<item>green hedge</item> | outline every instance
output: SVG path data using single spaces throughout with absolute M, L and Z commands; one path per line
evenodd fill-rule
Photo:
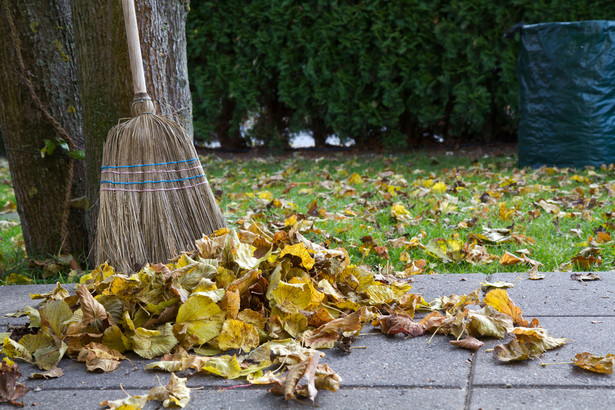
M 327 135 L 337 134 L 343 141 L 351 138 L 361 145 L 396 149 L 422 144 L 424 136 L 437 134 L 450 141 L 473 140 L 492 141 L 516 135 L 517 90 L 516 67 L 517 39 L 506 39 L 502 36 L 511 26 L 522 20 L 526 23 L 599 19 L 615 19 L 615 8 L 607 1 L 474 0 L 440 1 L 401 0 L 311 1 L 267 0 L 241 1 L 194 1 L 188 20 L 188 51 L 197 141 L 218 141 L 226 148 L 240 148 L 261 141 L 273 148 L 285 147 L 291 133 L 304 130 L 312 133 L 318 145 L 323 145 Z M 255 119 L 250 130 L 242 133 L 240 127 L 249 119 Z

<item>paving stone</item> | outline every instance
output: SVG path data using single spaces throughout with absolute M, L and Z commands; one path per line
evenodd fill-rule
M 505 409 L 546 409 L 550 408 L 559 410 L 600 409 L 611 408 L 615 402 L 615 390 L 608 389 L 584 388 L 551 388 L 525 389 L 517 389 L 511 388 L 507 389 L 495 388 L 475 388 L 472 393 L 471 400 L 469 408 L 486 410 Z
M 369 333 L 370 326 L 366 326 L 362 332 L 369 335 L 359 337 L 352 346 L 365 346 L 366 349 L 352 349 L 352 354 L 346 354 L 336 349 L 325 350 L 326 356 L 321 362 L 329 364 L 342 378 L 344 386 L 432 386 L 465 387 L 470 368 L 469 360 L 471 356 L 471 352 L 451 346 L 446 336 L 436 335 L 428 345 L 429 335 L 413 338 L 406 338 L 400 335 L 388 336 L 378 333 Z
M 452 294 L 467 294 L 479 288 L 482 281 L 488 280 L 489 276 L 484 274 L 439 274 L 435 275 L 419 275 L 413 276 L 413 280 L 411 293 L 421 294 L 426 301 L 429 302 L 437 298 L 444 296 L 449 296 Z
M 391 388 L 343 388 L 336 392 L 320 391 L 314 403 L 317 407 L 323 409 L 372 409 L 382 405 L 389 409 L 409 409 L 416 403 L 429 403 L 429 408 L 462 409 L 465 398 L 465 391 L 461 389 Z M 262 409 L 279 408 L 304 410 L 311 407 L 310 401 L 285 401 L 283 397 L 271 394 L 264 388 L 237 388 L 221 391 L 213 389 L 193 390 L 187 408 L 218 409 Z M 23 397 L 25 405 L 29 407 L 36 403 L 37 408 L 53 410 L 63 410 L 70 408 L 97 409 L 101 401 L 122 399 L 127 395 L 120 390 L 92 390 L 74 389 L 72 390 L 44 390 L 36 392 L 30 392 Z M 141 390 L 127 389 L 129 395 L 146 395 L 150 388 Z M 143 409 L 148 410 L 160 408 L 160 402 L 150 401 Z M 168 377 L 160 380 L 164 386 L 168 381 Z
M 474 367 L 473 386 L 494 387 L 508 386 L 517 387 L 549 386 L 558 387 L 568 386 L 572 387 L 587 386 L 609 386 L 615 388 L 615 378 L 611 375 L 597 374 L 579 368 L 570 364 L 540 366 L 541 361 L 536 359 L 504 364 L 495 360 L 491 354 L 484 351 L 504 342 L 492 340 L 486 342 L 475 357 Z M 540 319 L 541 326 L 548 330 L 549 335 L 555 337 L 565 337 L 571 340 L 567 344 L 561 347 L 545 352 L 540 359 L 546 363 L 569 362 L 577 353 L 588 352 L 599 355 L 605 355 L 613 352 L 613 345 L 612 336 L 615 332 L 615 317 L 544 317 Z
M 0 286 L 0 317 L 7 313 L 11 313 L 29 306 L 36 307 L 41 301 L 31 299 L 30 294 L 39 294 L 48 292 L 54 289 L 57 285 L 50 284 L 48 285 L 24 285 Z M 76 284 L 70 284 L 66 285 L 62 285 L 65 290 L 71 291 L 75 288 Z
M 570 278 L 571 273 L 554 272 L 556 273 L 544 273 L 545 278 L 541 280 L 534 280 L 524 279 L 525 274 L 516 282 L 514 287 L 507 289 L 509 295 L 515 304 L 522 308 L 525 317 L 544 316 L 615 316 L 615 272 L 598 272 L 603 280 L 580 282 Z M 519 277 L 519 273 L 496 273 L 491 280 L 497 280 L 513 282 Z

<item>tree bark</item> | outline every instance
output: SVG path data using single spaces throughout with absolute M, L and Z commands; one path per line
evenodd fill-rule
M 78 150 L 83 148 L 84 140 L 81 125 L 81 113 L 73 48 L 74 44 L 69 0 L 51 0 L 47 2 L 18 0 L 0 0 L 0 122 L 11 173 L 27 251 L 30 256 L 39 256 L 58 253 L 62 248 L 78 255 L 88 248 L 82 211 L 72 209 L 68 221 L 64 221 L 64 213 L 67 206 L 66 195 L 69 179 L 72 173 L 71 199 L 84 195 L 84 161 L 72 160 L 73 173 L 69 171 L 71 160 L 62 149 L 58 148 L 50 155 L 41 156 L 41 150 L 45 145 L 45 140 L 56 140 L 64 132 Z M 53 120 L 57 121 L 57 126 L 52 126 Z
M 133 95 L 122 10 L 120 0 L 71 0 L 79 69 L 78 74 L 84 118 L 84 132 L 86 136 L 87 194 L 90 205 L 87 218 L 90 240 L 94 243 L 98 210 L 99 186 L 103 144 L 109 131 L 120 119 L 130 117 L 130 105 Z M 189 6 L 189 1 L 175 0 L 162 2 L 153 0 L 136 0 L 136 7 L 146 79 L 149 95 L 158 102 L 159 114 L 174 117 L 192 136 L 192 109 L 188 79 L 186 53 L 185 20 Z

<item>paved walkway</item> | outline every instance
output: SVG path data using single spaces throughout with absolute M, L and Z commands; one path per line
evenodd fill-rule
M 490 340 L 475 354 L 449 345 L 447 337 L 436 335 L 428 345 L 429 336 L 409 339 L 374 334 L 360 337 L 354 344 L 366 349 L 355 349 L 348 355 L 331 350 L 324 359 L 343 379 L 342 388 L 336 393 L 321 391 L 316 399 L 316 406 L 324 409 L 424 408 L 467 409 L 511 409 L 542 408 L 565 409 L 602 409 L 615 407 L 615 375 L 604 375 L 587 372 L 570 365 L 541 366 L 538 360 L 509 364 L 500 364 L 486 351 L 502 341 Z M 602 280 L 583 283 L 571 280 L 569 273 L 550 273 L 541 281 L 520 280 L 508 291 L 511 298 L 522 309 L 526 319 L 537 317 L 552 336 L 572 339 L 566 346 L 544 353 L 542 362 L 569 362 L 574 355 L 586 351 L 601 355 L 615 352 L 615 272 L 602 272 Z M 134 358 L 133 365 L 125 360 L 115 372 L 104 374 L 87 373 L 83 364 L 64 359 L 60 364 L 66 376 L 50 380 L 29 380 L 25 378 L 35 369 L 26 363 L 20 363 L 22 381 L 32 389 L 24 398 L 27 407 L 36 404 L 39 409 L 98 408 L 100 402 L 124 397 L 119 384 L 130 394 L 144 394 L 159 383 L 168 384 L 169 374 L 144 371 L 145 360 Z M 246 383 L 240 379 L 231 381 L 205 375 L 194 375 L 188 381 L 188 386 L 194 388 L 188 408 L 228 409 L 255 408 L 309 408 L 309 404 L 287 402 L 259 387 L 222 388 Z M 443 295 L 467 293 L 475 289 L 486 277 L 480 274 L 417 276 L 414 285 L 414 292 L 422 294 L 427 301 Z M 45 292 L 45 286 L 17 286 L 0 288 L 0 315 L 33 304 L 27 294 Z M 492 274 L 488 280 L 514 281 L 519 274 Z M 24 323 L 25 319 L 3 318 L 0 323 Z M 156 409 L 159 402 L 150 402 L 146 408 Z

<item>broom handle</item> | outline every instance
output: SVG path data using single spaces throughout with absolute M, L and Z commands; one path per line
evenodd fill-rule
M 127 39 L 130 64 L 132 74 L 134 94 L 147 94 L 145 78 L 138 30 L 134 0 L 122 0 L 122 5 L 124 16 Z

